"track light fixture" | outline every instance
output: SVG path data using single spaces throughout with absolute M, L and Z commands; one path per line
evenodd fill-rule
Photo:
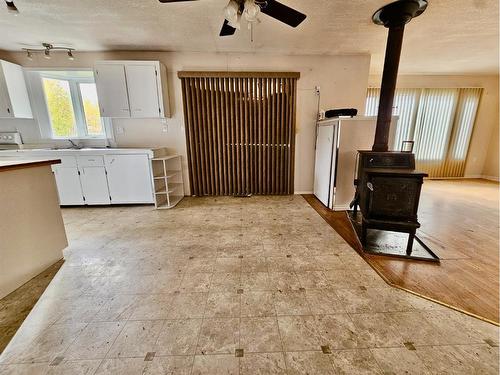
M 20 12 L 19 11 L 14 3 L 14 1 L 10 1 L 6 0 L 5 1 L 8 12 L 14 15 L 16 15 Z
M 73 54 L 74 48 L 65 47 L 61 46 L 55 46 L 49 43 L 42 43 L 43 48 L 23 48 L 24 52 L 25 50 L 27 54 L 27 59 L 32 60 L 33 58 L 33 53 L 36 52 L 43 52 L 43 54 L 44 58 L 49 59 L 51 58 L 51 51 L 55 50 L 56 51 L 66 51 L 69 60 L 73 61 L 75 58 Z

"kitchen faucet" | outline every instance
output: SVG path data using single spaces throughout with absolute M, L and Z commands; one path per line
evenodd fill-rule
M 71 143 L 72 146 L 69 148 L 80 149 L 83 147 L 79 144 L 76 144 L 75 142 L 70 139 L 67 140 Z

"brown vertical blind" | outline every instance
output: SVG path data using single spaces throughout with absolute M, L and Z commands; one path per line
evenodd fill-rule
M 297 81 L 300 73 L 226 72 L 178 72 L 182 84 L 183 102 L 186 130 L 187 153 L 192 194 L 197 196 L 210 195 L 285 194 L 294 194 L 294 161 Z

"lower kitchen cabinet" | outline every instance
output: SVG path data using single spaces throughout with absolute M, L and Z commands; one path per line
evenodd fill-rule
M 61 205 L 98 205 L 121 204 L 154 204 L 154 197 L 152 183 L 151 163 L 148 154 L 130 154 L 86 155 L 78 156 L 67 156 L 61 157 L 61 164 L 54 165 L 53 169 Z
M 80 180 L 85 203 L 89 205 L 106 205 L 111 203 L 110 194 L 108 188 L 108 182 L 106 176 L 106 171 L 104 167 L 80 167 Z
M 77 167 L 67 167 L 53 166 L 53 169 L 57 187 L 59 196 L 59 200 L 61 205 L 82 205 L 86 203 L 83 198 L 83 194 L 81 186 L 79 172 Z
M 111 197 L 112 203 L 116 204 L 139 203 L 153 203 L 153 194 L 151 180 L 150 161 L 147 155 L 105 155 L 104 161 L 108 179 L 109 193 Z

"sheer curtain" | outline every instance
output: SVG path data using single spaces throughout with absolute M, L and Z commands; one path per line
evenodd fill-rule
M 401 149 L 402 142 L 406 140 L 415 140 L 414 150 L 417 162 L 417 168 L 428 173 L 430 177 L 463 177 L 468 150 L 482 89 L 478 88 L 435 88 L 433 89 L 397 89 L 394 100 L 394 114 L 399 116 L 394 143 L 390 148 L 394 150 Z M 368 116 L 377 115 L 380 89 L 376 88 L 368 88 L 365 113 Z

